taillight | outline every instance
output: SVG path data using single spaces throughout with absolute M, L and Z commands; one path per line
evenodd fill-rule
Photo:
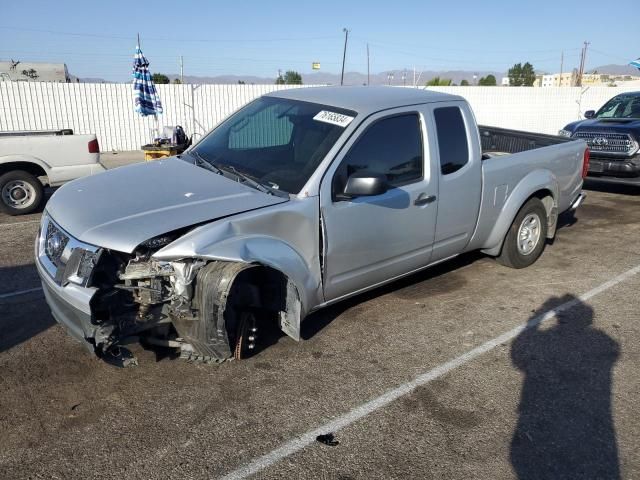
M 590 153 L 590 149 L 586 148 L 584 152 L 583 163 L 582 174 L 582 178 L 586 178 L 589 168 Z
M 100 153 L 99 144 L 97 139 L 94 139 L 89 142 L 88 143 L 88 152 L 91 153 Z

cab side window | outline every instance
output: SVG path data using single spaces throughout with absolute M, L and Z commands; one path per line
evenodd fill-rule
M 396 187 L 412 183 L 423 178 L 423 147 L 419 116 L 414 113 L 390 117 L 378 121 L 368 128 L 355 143 L 344 158 L 334 177 L 333 190 L 334 195 L 342 192 L 349 176 L 358 171 L 364 171 L 386 175 L 389 184 Z
M 469 162 L 469 150 L 465 125 L 461 110 L 457 107 L 443 107 L 434 109 L 441 170 L 444 175 L 453 173 L 457 171 Z

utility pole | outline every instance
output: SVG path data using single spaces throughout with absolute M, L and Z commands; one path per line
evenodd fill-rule
M 346 54 L 348 38 L 349 31 L 347 28 L 343 28 L 343 32 L 345 33 L 345 40 L 343 54 L 342 70 L 341 75 L 341 86 L 343 85 L 344 77 L 345 62 L 346 58 Z
M 575 84 L 575 86 L 581 86 L 581 74 L 583 66 L 584 50 L 584 46 L 581 50 L 580 58 L 580 62 L 576 77 Z
M 370 84 L 370 60 L 369 49 L 369 45 L 367 42 L 367 86 L 371 85 Z
M 403 86 L 406 86 L 406 80 L 407 72 L 406 67 L 403 71 L 402 76 Z
M 581 87 L 582 85 L 583 76 L 586 62 L 586 56 L 588 45 L 590 45 L 590 42 L 585 41 L 582 49 L 581 56 L 580 66 L 578 74 L 577 85 Z
M 581 85 L 582 87 L 582 82 L 584 71 L 586 67 L 586 63 L 587 51 L 588 47 L 590 44 L 590 42 L 585 41 L 584 44 L 583 59 L 583 63 L 582 70 L 580 75 Z
M 181 54 L 180 59 L 180 83 L 183 84 L 184 84 L 184 68 L 183 61 L 183 57 Z
M 562 50 L 561 54 L 560 73 L 558 87 L 562 86 L 563 65 L 564 56 L 564 52 Z

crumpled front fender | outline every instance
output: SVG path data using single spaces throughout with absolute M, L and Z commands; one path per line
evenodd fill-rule
M 155 253 L 153 258 L 169 261 L 186 258 L 198 258 L 202 259 L 235 262 L 256 263 L 276 269 L 286 276 L 296 287 L 300 301 L 302 318 L 314 307 L 323 302 L 319 254 L 319 213 L 316 199 L 309 198 L 302 201 L 294 201 L 284 204 L 266 208 L 221 220 L 197 228 Z

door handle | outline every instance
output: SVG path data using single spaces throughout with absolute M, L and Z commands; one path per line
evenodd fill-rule
M 414 205 L 419 206 L 425 205 L 433 202 L 437 199 L 435 195 L 427 195 L 427 194 L 423 192 L 418 196 L 414 202 Z

